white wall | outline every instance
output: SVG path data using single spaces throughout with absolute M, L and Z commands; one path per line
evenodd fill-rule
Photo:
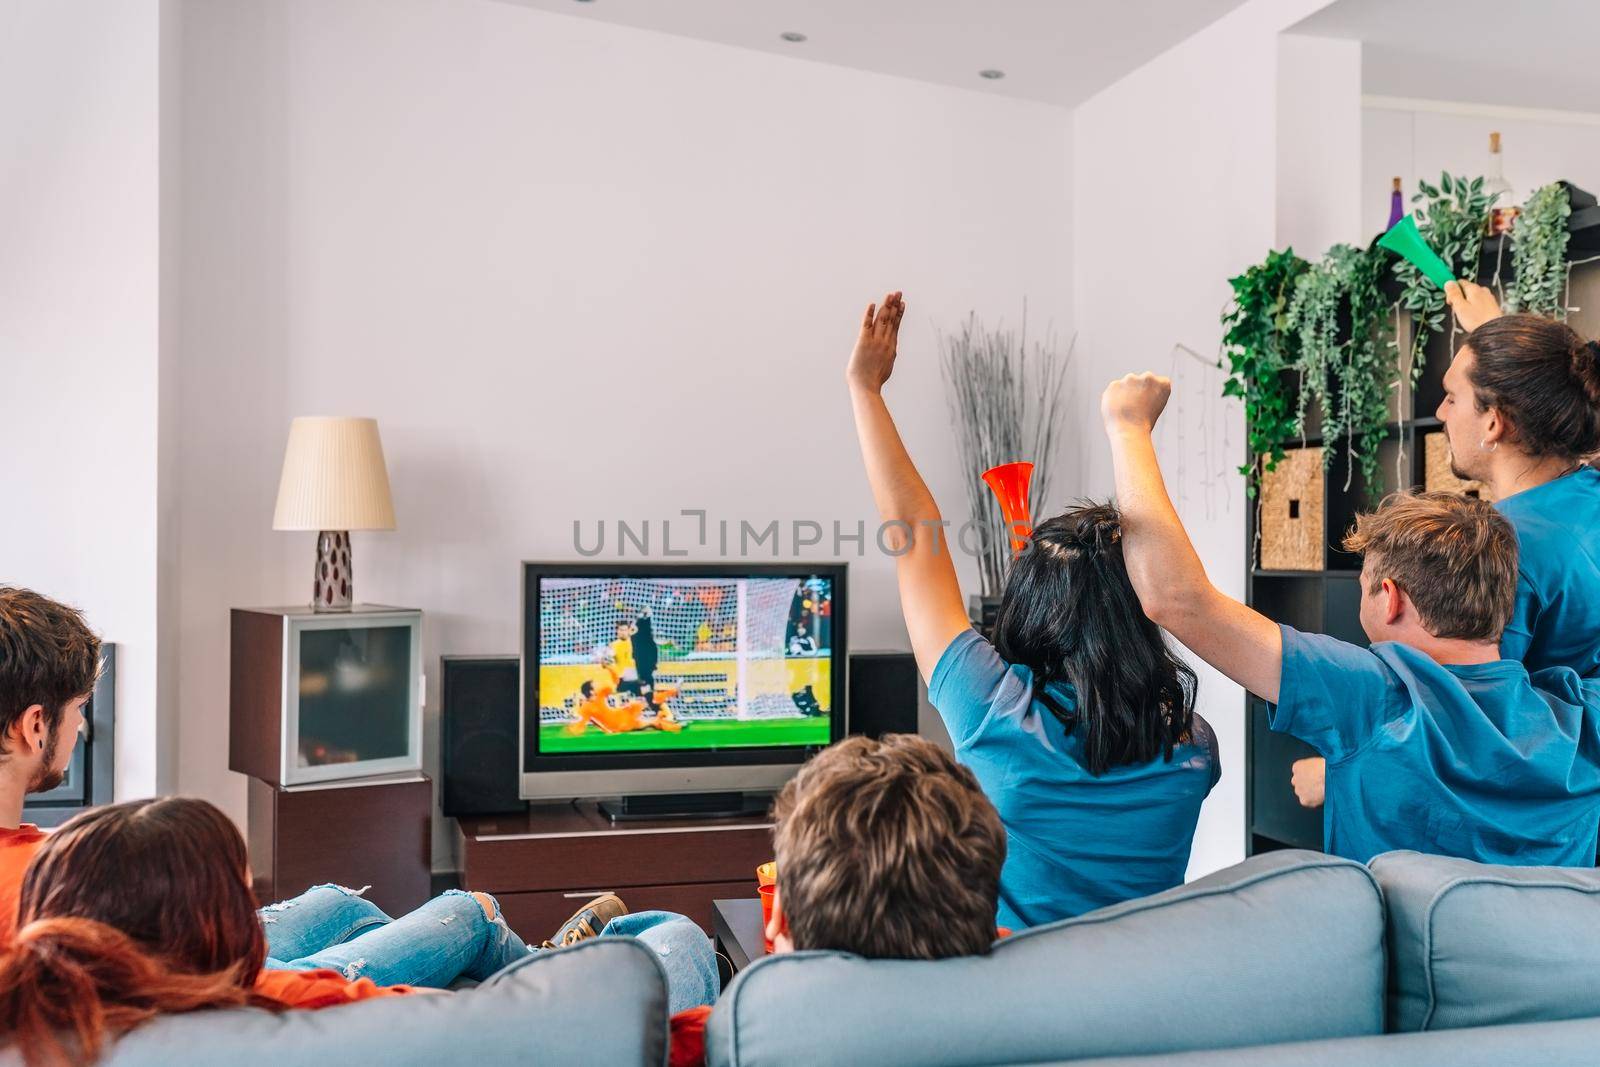
M 1363 45 L 1359 41 L 1281 34 L 1278 39 L 1277 184 L 1275 222 L 1275 248 L 1293 248 L 1304 258 L 1315 260 L 1336 243 L 1365 246 L 1372 235 L 1362 227 L 1361 147 L 1362 127 L 1361 91 Z
M 430 714 L 436 713 L 439 654 L 515 651 L 518 641 L 518 560 L 574 557 L 572 521 L 661 519 L 698 506 L 728 520 L 870 520 L 875 513 L 861 472 L 841 374 L 862 306 L 892 286 L 906 289 L 910 310 L 890 405 L 948 514 L 964 506 L 954 444 L 937 369 L 935 327 L 954 328 L 969 310 L 1015 322 L 1026 297 L 1034 331 L 1053 321 L 1067 341 L 1072 327 L 1069 124 L 1064 110 L 475 0 L 230 0 L 186 6 L 183 48 L 185 246 L 182 363 L 182 787 L 242 808 L 243 780 L 225 770 L 227 607 L 307 597 L 313 535 L 272 534 L 269 522 L 288 418 L 308 413 L 375 415 L 384 434 L 399 530 L 355 537 L 357 597 L 425 609 Z M 852 556 L 853 645 L 905 647 L 890 559 Z
M 1380 232 L 1388 218 L 1391 177 L 1401 176 L 1408 210 L 1420 178 L 1436 184 L 1443 171 L 1472 176 L 1486 174 L 1490 163 L 1488 148 L 1490 131 L 1501 131 L 1504 174 L 1520 199 L 1551 180 L 1566 179 L 1592 193 L 1600 194 L 1600 113 L 1540 117 L 1540 112 L 1447 102 L 1423 103 L 1415 107 L 1402 100 L 1388 100 L 1366 105 L 1362 111 L 1363 126 L 1361 184 L 1363 222 L 1371 233 Z
M 132 0 L 110 5 L 89 0 L 9 0 L 0 10 L 0 399 L 9 417 L 0 477 L 6 520 L 0 524 L 0 581 L 25 585 L 83 608 L 93 628 L 118 646 L 116 760 L 118 796 L 144 796 L 171 782 L 171 768 L 160 759 L 158 700 L 158 499 L 160 249 L 159 182 L 159 1 Z
M 1096 495 L 1110 495 L 1112 484 L 1108 450 L 1099 428 L 1098 396 L 1107 379 L 1148 368 L 1174 375 L 1174 396 L 1157 435 L 1167 485 L 1214 583 L 1229 595 L 1244 595 L 1246 498 L 1236 467 L 1244 460 L 1245 440 L 1240 408 L 1219 398 L 1223 377 L 1207 363 L 1215 358 L 1221 334 L 1218 317 L 1229 296 L 1227 279 L 1261 258 L 1276 244 L 1278 32 L 1322 5 L 1322 0 L 1253 0 L 1076 108 L 1074 115 L 1073 255 L 1076 263 L 1075 306 L 1080 339 L 1084 485 Z M 1243 694 L 1239 688 L 1197 662 L 1201 680 L 1198 708 L 1215 729 L 1222 749 L 1223 777 L 1202 811 L 1189 874 L 1202 874 L 1242 859 L 1244 838 Z M 1173 351 L 1181 343 L 1204 359 Z

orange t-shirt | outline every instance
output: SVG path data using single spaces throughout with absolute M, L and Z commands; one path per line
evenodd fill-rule
M 379 987 L 367 978 L 348 980 L 335 970 L 320 969 L 307 971 L 263 970 L 254 985 L 257 992 L 294 1009 L 313 1010 L 383 997 L 412 994 L 414 987 L 402 985 Z
M 704 1067 L 706 1062 L 705 1029 L 712 1010 L 711 1006 L 701 1006 L 677 1013 L 670 1018 L 670 1067 Z
M 47 836 L 34 825 L 24 824 L 16 829 L 0 829 L 0 946 L 8 945 L 15 936 L 21 883 L 27 866 Z

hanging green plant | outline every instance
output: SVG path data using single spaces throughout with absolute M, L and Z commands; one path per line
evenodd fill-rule
M 1296 402 L 1293 397 L 1294 375 L 1287 373 L 1297 365 L 1294 336 L 1284 328 L 1287 310 L 1296 280 L 1306 271 L 1308 264 L 1289 249 L 1269 252 L 1265 260 L 1230 280 L 1234 298 L 1221 320 L 1225 330 L 1222 344 L 1229 374 L 1223 388 L 1224 395 L 1238 397 L 1244 402 L 1249 450 L 1252 458 L 1260 457 L 1269 471 L 1285 456 L 1283 445 L 1297 430 Z M 1260 473 L 1254 462 L 1248 462 L 1239 468 L 1246 478 L 1248 496 L 1255 497 Z
M 1483 238 L 1492 198 L 1483 191 L 1484 179 L 1444 173 L 1437 187 L 1421 180 L 1412 201 L 1423 205 L 1414 209 L 1420 234 L 1458 277 L 1477 278 Z M 1408 261 L 1399 258 L 1392 269 L 1403 286 L 1398 305 L 1411 313 L 1413 329 L 1406 361 L 1414 386 L 1424 365 L 1421 356 L 1429 337 L 1445 327 L 1446 305 L 1443 292 Z
M 1563 294 L 1567 276 L 1566 252 L 1569 238 L 1568 221 L 1572 211 L 1569 194 L 1565 186 L 1557 182 L 1542 187 L 1534 192 L 1523 207 L 1513 230 L 1513 281 L 1506 293 L 1505 309 L 1512 312 L 1521 311 L 1564 320 L 1567 314 Z
M 1378 486 L 1379 448 L 1388 431 L 1390 391 L 1398 377 L 1395 349 L 1388 336 L 1387 321 L 1390 306 L 1379 289 L 1386 259 L 1378 249 L 1364 250 L 1340 243 L 1297 279 L 1285 326 L 1295 335 L 1301 386 L 1296 415 L 1299 432 L 1311 401 L 1321 406 L 1323 438 L 1329 446 L 1342 439 L 1347 462 L 1345 489 L 1349 488 L 1358 469 L 1369 492 Z M 1334 448 L 1324 448 L 1324 463 L 1332 463 Z

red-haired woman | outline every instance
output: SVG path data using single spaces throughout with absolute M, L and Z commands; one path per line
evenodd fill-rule
M 500 920 L 493 899 L 480 894 L 450 893 L 391 923 L 378 911 L 380 925 L 356 930 L 341 948 L 350 959 L 341 969 L 308 969 L 305 962 L 289 961 L 269 970 L 264 921 L 294 912 L 293 902 L 258 916 L 249 878 L 245 844 L 231 821 L 211 804 L 193 798 L 161 798 L 92 809 L 67 822 L 43 844 L 27 870 L 21 888 L 16 939 L 0 958 L 0 1038 L 14 1043 L 29 1064 L 91 1062 L 108 1040 L 158 1015 L 214 1007 L 312 1008 L 413 992 L 409 986 L 384 987 L 373 966 L 400 950 L 410 968 L 441 987 L 460 977 L 483 978 L 529 950 Z

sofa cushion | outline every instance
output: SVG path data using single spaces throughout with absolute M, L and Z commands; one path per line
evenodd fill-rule
M 1584 868 L 1506 867 L 1411 852 L 1392 852 L 1375 857 L 1370 866 L 1384 890 L 1389 910 L 1389 1029 L 1404 1031 L 1455 1028 L 1600 1016 L 1600 871 Z
M 1183 1053 L 1178 1055 L 1125 1057 L 1073 1062 L 1073 1067 L 1501 1067 L 1536 1064 L 1540 1067 L 1591 1067 L 1596 1061 L 1595 1049 L 1600 1048 L 1600 1018 L 1499 1026 L 1462 1030 L 1396 1034 Z
M 1175 1051 L 1379 1033 L 1383 1023 L 1383 907 L 1376 885 L 1365 866 L 1318 854 L 1294 851 L 1267 854 L 1173 890 L 1013 935 L 984 956 L 934 961 L 869 960 L 838 952 L 805 952 L 764 959 L 742 972 L 717 1004 L 707 1030 L 709 1063 L 737 1067 L 826 1063 L 977 1065 Z
M 481 1067 L 517 1064 L 608 1064 L 661 1066 L 666 1062 L 668 1019 L 665 977 L 660 962 L 648 949 L 629 938 L 598 938 L 565 949 L 532 954 L 474 988 L 462 992 L 375 1000 L 318 1011 L 291 1011 L 276 1015 L 248 1008 L 165 1017 L 125 1035 L 101 1062 L 106 1067 L 172 1067 L 179 1064 L 225 1065 L 229 1067 L 329 1067 L 336 1064 L 383 1064 L 387 1067 L 430 1067 L 458 1063 Z M 14 1048 L 0 1052 L 0 1065 L 20 1064 Z

